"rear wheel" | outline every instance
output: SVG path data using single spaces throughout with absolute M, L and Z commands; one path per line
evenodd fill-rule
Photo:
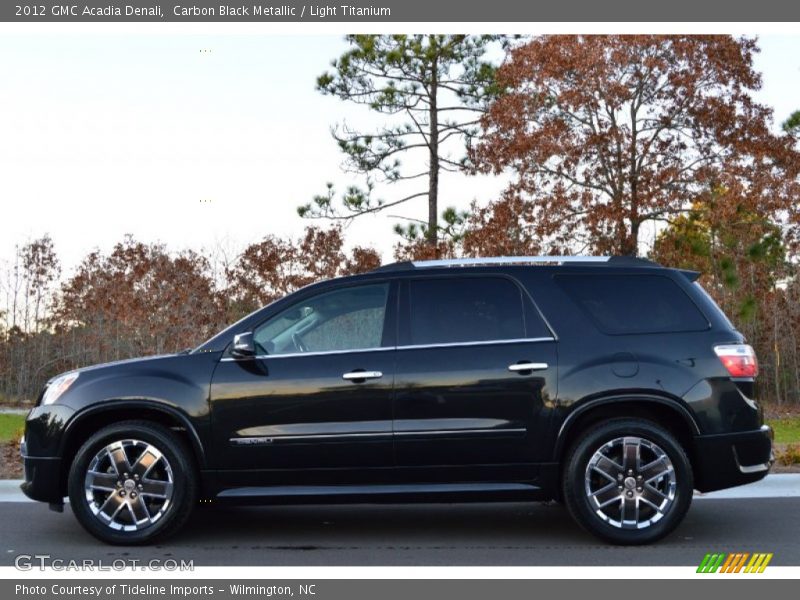
M 97 432 L 79 449 L 71 466 L 68 483 L 70 505 L 75 515 L 84 528 L 100 540 L 113 544 L 144 544 L 173 533 L 186 522 L 196 501 L 197 487 L 188 449 L 170 430 L 158 424 L 144 421 L 128 421 L 109 426 Z
M 648 421 L 636 419 L 615 419 L 589 430 L 570 450 L 562 480 L 564 501 L 573 517 L 588 531 L 607 541 L 618 544 L 643 544 L 655 541 L 670 533 L 683 519 L 691 503 L 693 488 L 691 465 L 680 443 L 666 430 Z

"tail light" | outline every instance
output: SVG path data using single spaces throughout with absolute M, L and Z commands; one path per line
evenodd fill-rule
M 715 352 L 732 377 L 745 378 L 749 378 L 756 377 L 758 373 L 758 363 L 757 358 L 753 349 L 750 345 L 744 344 L 728 344 L 714 347 Z

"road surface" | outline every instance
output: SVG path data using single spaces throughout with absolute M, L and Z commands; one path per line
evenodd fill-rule
M 764 482 L 696 499 L 683 525 L 659 544 L 641 548 L 607 546 L 581 530 L 559 505 L 535 503 L 388 505 L 354 505 L 218 508 L 205 506 L 196 511 L 185 530 L 161 544 L 149 547 L 112 547 L 101 544 L 82 530 L 66 505 L 64 514 L 53 513 L 44 505 L 23 500 L 10 481 L 0 484 L 0 565 L 12 565 L 18 554 L 47 554 L 65 560 L 101 559 L 105 564 L 117 559 L 158 559 L 193 560 L 195 566 L 364 565 L 587 565 L 637 565 L 680 566 L 697 565 L 707 552 L 773 552 L 772 565 L 800 566 L 800 475 L 770 475 Z

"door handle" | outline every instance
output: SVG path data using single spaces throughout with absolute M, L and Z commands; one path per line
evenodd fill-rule
M 523 362 L 521 363 L 512 364 L 508 366 L 508 370 L 513 372 L 532 371 L 539 370 L 543 370 L 548 368 L 548 363 L 541 363 Z
M 379 371 L 353 371 L 342 374 L 342 379 L 350 381 L 357 380 L 378 379 L 383 377 L 383 373 Z

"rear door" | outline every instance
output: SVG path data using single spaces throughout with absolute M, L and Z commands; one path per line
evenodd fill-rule
M 556 343 L 530 299 L 514 279 L 500 275 L 460 276 L 448 275 L 409 278 L 401 284 L 401 316 L 396 364 L 394 426 L 396 459 L 399 467 L 425 467 L 427 479 L 482 478 L 501 465 L 521 465 L 541 460 L 537 443 L 544 434 L 556 394 Z M 480 465 L 487 469 L 453 470 L 453 465 Z

